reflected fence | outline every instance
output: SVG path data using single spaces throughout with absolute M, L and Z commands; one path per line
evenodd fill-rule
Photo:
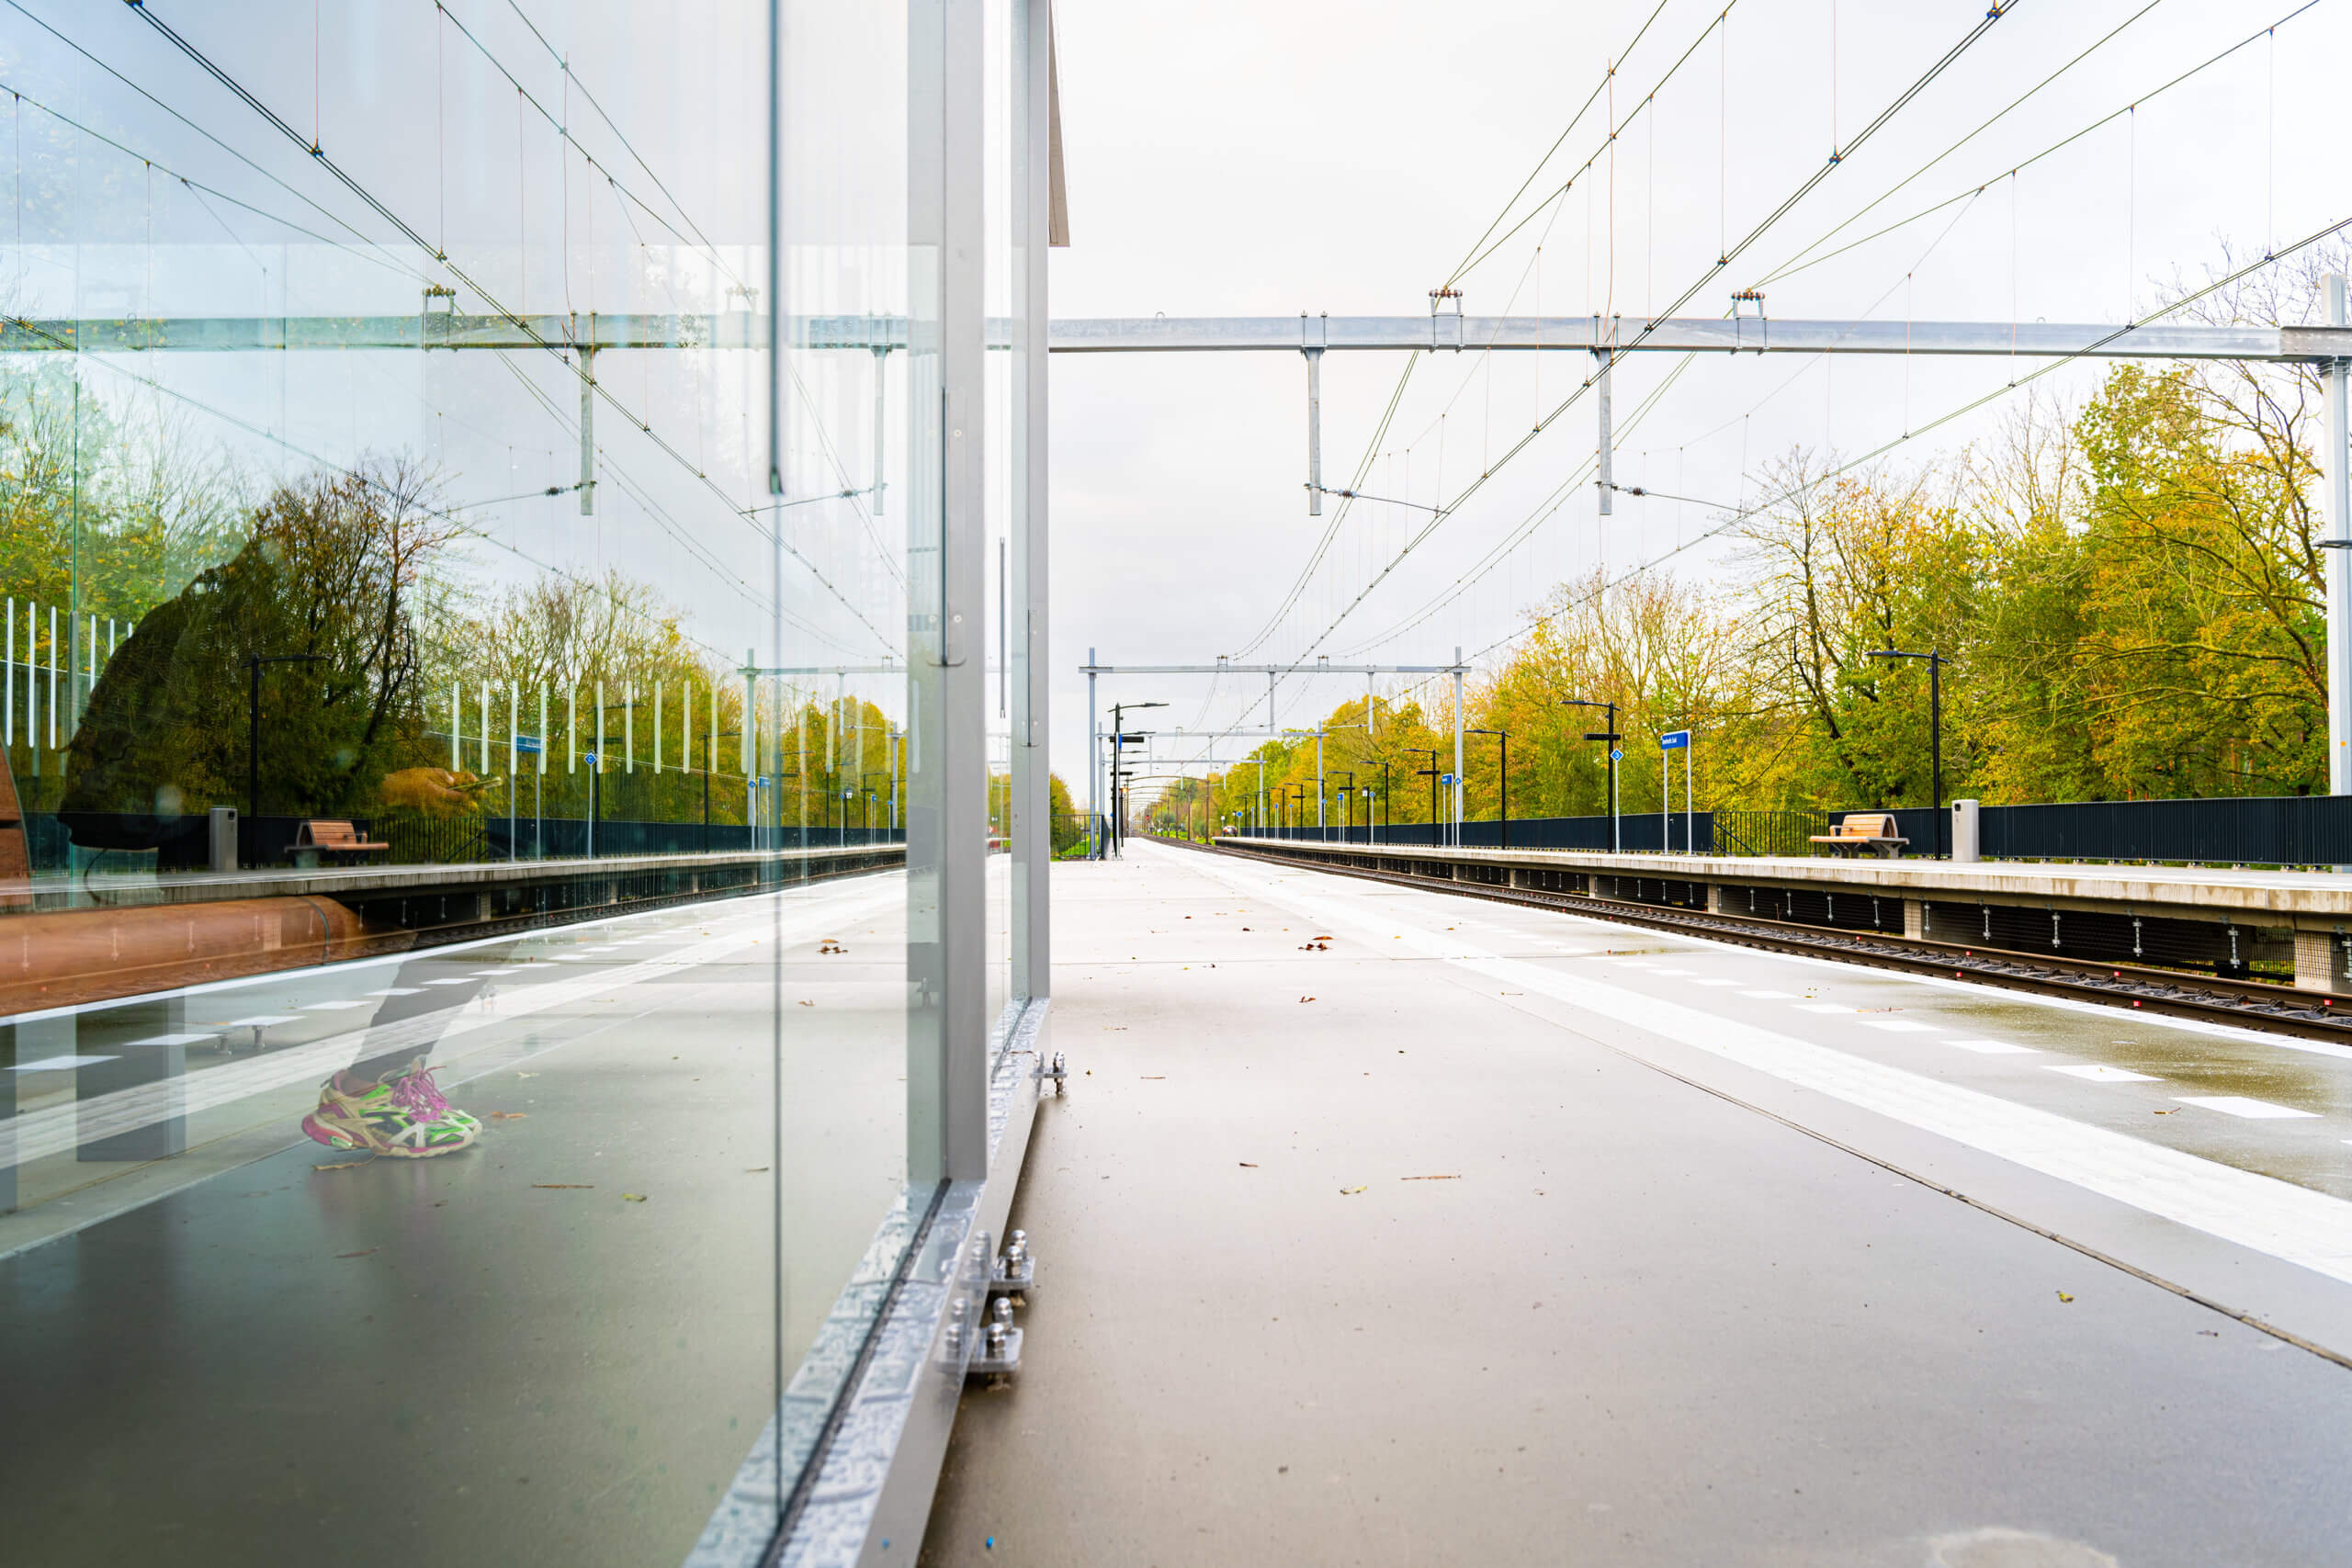
M 1986 860 L 2135 863 L 2263 867 L 2330 867 L 2352 864 L 2352 796 L 2311 795 L 1982 806 L 1977 809 L 1981 856 Z M 1845 811 L 1722 809 L 1664 817 L 1656 812 L 1618 817 L 1616 847 L 1623 852 L 1786 857 L 1830 852 L 1815 837 L 1827 834 Z M 1588 816 L 1464 822 L 1457 835 L 1448 824 L 1414 823 L 1244 829 L 1244 836 L 1377 844 L 1609 852 L 1611 846 L 1611 818 Z M 1939 812 L 1922 807 L 1856 807 L 1894 816 L 1906 858 L 1939 854 Z M 1949 829 L 1939 843 L 1949 851 Z
M 311 862 L 332 864 L 418 865 L 703 854 L 741 854 L 762 850 L 826 849 L 903 843 L 904 829 L 876 826 L 749 826 L 742 824 L 563 818 L 347 818 L 357 842 L 384 847 L 345 851 L 304 846 L 304 826 L 319 818 L 267 815 L 237 822 L 240 868 L 297 867 Z M 206 870 L 209 847 L 207 817 L 190 815 L 159 829 L 153 818 L 108 818 L 111 814 L 28 812 L 22 819 L 30 867 L 37 875 L 91 871 L 105 874 Z M 160 836 L 157 847 L 142 850 L 78 848 L 76 830 L 85 839 L 119 840 L 135 833 Z

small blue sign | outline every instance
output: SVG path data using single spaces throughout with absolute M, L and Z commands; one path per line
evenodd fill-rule
M 583 759 L 593 770 L 597 764 L 599 760 L 596 752 L 591 750 L 583 753 Z
M 1657 739 L 1661 750 L 1667 750 L 1690 748 L 1691 737 L 1689 730 L 1685 729 L 1663 734 Z
M 539 737 L 519 735 L 514 738 L 514 745 L 517 752 L 526 755 L 538 755 L 543 753 L 544 748 L 543 740 Z
M 1611 761 L 1621 761 L 1624 756 L 1622 750 L 1613 748 L 1609 754 Z

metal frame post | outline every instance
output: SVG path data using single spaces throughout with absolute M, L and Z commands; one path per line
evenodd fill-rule
M 1009 637 L 1012 694 L 1012 996 L 1040 999 L 1051 994 L 1050 888 L 1053 846 L 1050 790 L 1048 531 L 1047 259 L 1050 209 L 1051 0 L 1020 0 L 1012 13 L 1015 78 L 1012 191 L 1016 344 L 1013 365 L 1013 405 L 1016 420 Z
M 1464 672 L 1459 646 L 1454 650 L 1453 682 L 1454 685 L 1454 760 L 1453 806 L 1453 842 L 1458 848 L 1461 842 L 1464 799 L 1463 779 L 1464 761 Z
M 908 513 L 912 562 L 909 631 L 910 704 L 907 858 L 909 907 L 908 1179 L 911 1187 L 987 1176 L 986 876 L 988 836 L 984 419 L 985 347 L 986 43 L 983 0 L 909 0 L 910 363 L 911 494 Z
M 2347 369 L 2352 362 L 2338 356 L 2324 367 L 2325 447 L 2321 465 L 2325 501 L 2325 602 L 2327 700 L 2330 763 L 2329 790 L 2335 795 L 2352 794 L 2352 441 L 2347 441 Z M 2338 328 L 2346 325 L 2346 286 L 2344 275 L 2330 273 L 2323 279 L 2328 325 Z

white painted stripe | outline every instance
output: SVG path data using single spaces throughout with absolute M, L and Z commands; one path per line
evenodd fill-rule
M 21 1073 L 67 1070 L 86 1066 L 93 1066 L 120 1059 L 110 1055 L 57 1055 L 15 1066 L 11 1070 Z
M 2105 1082 L 2155 1082 L 2163 1080 L 2155 1077 L 2105 1065 L 2044 1065 L 2043 1069 L 2089 1081 Z
M 504 976 L 522 972 L 521 967 L 502 967 L 472 972 L 475 976 Z
M 1841 1004 L 1814 1002 L 1794 1004 L 1794 1010 L 1817 1014 L 1852 1014 L 1858 1012 L 1858 1009 Z
M 2197 1106 L 2236 1117 L 2259 1120 L 2293 1119 L 2318 1119 L 2318 1113 L 2237 1096 L 2175 1096 L 2178 1103 Z
M 368 996 L 382 997 L 403 996 L 420 994 L 420 987 L 396 987 L 378 988 L 363 993 Z
M 1950 1046 L 1985 1055 L 2024 1055 L 2040 1054 L 2038 1049 L 1996 1040 L 1978 1039 L 1974 1040 L 1948 1040 L 1942 1043 Z
M 258 1015 L 230 1021 L 227 1027 L 243 1027 L 261 1028 L 298 1021 L 296 1015 Z
M 1698 986 L 1712 987 L 1737 987 L 1741 982 L 1726 978 L 1702 978 L 1695 981 Z
M 307 1012 L 345 1010 L 370 1005 L 366 999 L 355 998 L 305 1004 L 300 1010 Z
M 423 983 L 429 987 L 440 987 L 466 985 L 470 983 L 470 977 L 465 976 L 429 978 Z
M 1937 1026 L 1914 1020 L 1883 1019 L 1865 1021 L 1866 1026 L 1891 1032 L 1933 1032 Z
M 218 1039 L 217 1032 L 170 1032 L 126 1043 L 129 1047 L 151 1046 L 176 1046 L 209 1042 Z
M 2200 1231 L 2352 1284 L 2352 1202 L 2030 1106 L 1784 1035 L 1717 1014 L 1526 963 L 1493 956 L 1453 960 L 1463 966 L 1905 1123 Z M 1283 886 L 1274 899 L 1310 914 L 1437 956 L 1440 942 L 1424 930 L 1399 923 L 1396 903 L 1380 909 L 1335 877 L 1311 891 Z M 1161 854 L 1243 893 L 1272 895 L 1266 881 L 1224 863 L 1145 844 L 1138 852 Z
M 1783 991 L 1770 989 L 1747 989 L 1739 993 L 1746 998 L 1759 999 L 1790 999 L 1794 994 Z

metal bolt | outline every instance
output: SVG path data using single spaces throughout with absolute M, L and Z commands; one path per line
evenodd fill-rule
M 1019 1266 L 1027 1258 L 1027 1247 L 1025 1231 L 1016 1229 L 1011 1232 L 1003 1255 L 1007 1272 L 1017 1272 Z
M 991 1307 L 993 1321 L 991 1327 L 1009 1325 L 1013 1313 L 1012 1302 L 1006 1296 L 999 1296 L 994 1299 Z
M 986 1359 L 1001 1362 L 1007 1356 L 1009 1347 L 1010 1326 L 1001 1319 L 987 1325 L 985 1344 L 986 1348 Z

